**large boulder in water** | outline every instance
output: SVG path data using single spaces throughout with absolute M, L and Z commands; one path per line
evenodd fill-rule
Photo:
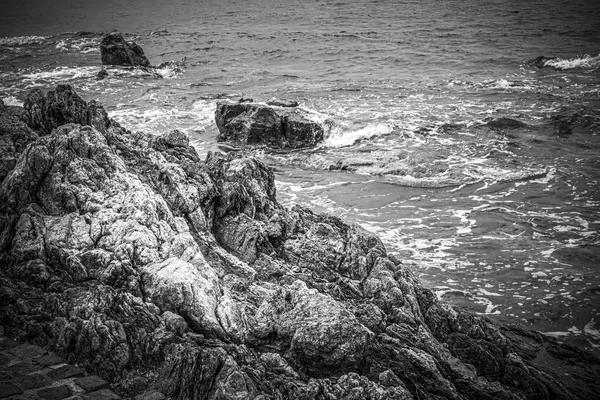
M 307 112 L 297 107 L 288 107 L 270 106 L 258 103 L 248 102 L 234 102 L 226 101 L 217 103 L 215 118 L 219 132 L 218 141 L 232 143 L 238 145 L 265 145 L 272 148 L 291 149 L 310 147 L 314 146 L 324 139 L 324 128 L 319 124 L 311 120 Z
M 100 47 L 101 58 L 103 66 L 104 65 L 136 66 L 147 67 L 151 66 L 150 62 L 144 54 L 143 50 L 139 45 L 134 42 L 128 43 L 120 32 L 114 31 L 103 38 Z

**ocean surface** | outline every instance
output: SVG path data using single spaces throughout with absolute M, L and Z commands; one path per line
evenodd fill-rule
M 327 137 L 318 149 L 283 152 L 254 149 L 241 151 L 260 158 L 275 168 L 279 200 L 285 205 L 302 204 L 314 210 L 330 212 L 379 234 L 391 253 L 396 253 L 442 299 L 499 321 L 534 328 L 573 344 L 600 352 L 600 2 L 583 0 L 493 0 L 345 1 L 315 0 L 179 1 L 133 0 L 128 2 L 79 0 L 34 1 L 26 0 L 3 5 L 0 17 L 0 96 L 6 104 L 21 104 L 30 88 L 52 89 L 59 83 L 70 83 L 85 100 L 99 99 L 113 117 L 129 129 L 159 133 L 178 128 L 188 133 L 200 154 L 225 148 L 216 142 L 215 102 L 243 97 L 261 101 L 276 99 L 296 100 L 326 127 Z M 141 45 L 152 64 L 184 60 L 185 67 L 147 70 L 111 67 L 105 80 L 95 80 L 100 66 L 99 44 L 102 36 L 115 28 Z M 550 59 L 533 63 L 541 55 Z

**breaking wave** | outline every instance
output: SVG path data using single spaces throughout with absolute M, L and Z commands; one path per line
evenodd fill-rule
M 19 36 L 17 37 L 6 37 L 0 38 L 0 46 L 21 46 L 33 44 L 40 44 L 50 37 L 48 36 Z
M 575 58 L 569 59 L 555 58 L 549 59 L 544 62 L 544 66 L 551 67 L 560 70 L 594 69 L 600 67 L 600 54 L 593 56 L 587 54 Z

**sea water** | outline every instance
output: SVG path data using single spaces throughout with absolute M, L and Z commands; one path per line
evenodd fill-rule
M 27 0 L 4 5 L 0 21 L 0 96 L 6 104 L 20 105 L 31 88 L 52 89 L 59 83 L 70 83 L 85 100 L 100 99 L 111 116 L 130 129 L 158 133 L 177 128 L 186 131 L 201 154 L 220 149 L 214 119 L 216 101 L 244 97 L 263 102 L 273 98 L 297 101 L 327 128 L 325 142 L 316 149 L 282 153 L 259 149 L 242 151 L 262 159 L 276 170 L 278 198 L 284 205 L 302 204 L 318 212 L 329 212 L 371 230 L 439 296 L 453 304 L 506 323 L 517 323 L 594 350 L 600 345 L 600 189 L 600 2 L 577 0 L 513 1 L 507 0 L 331 1 L 302 0 L 174 1 L 133 0 L 129 2 L 56 0 L 50 3 Z M 103 35 L 115 28 L 142 46 L 153 65 L 185 59 L 185 69 L 150 70 L 109 67 L 107 79 L 95 80 L 100 67 L 99 44 Z M 532 61 L 541 55 L 549 58 L 536 64 Z

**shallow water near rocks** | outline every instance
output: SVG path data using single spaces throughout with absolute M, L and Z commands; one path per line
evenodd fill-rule
M 113 1 L 100 3 L 62 0 L 47 6 L 33 2 L 9 4 L 0 19 L 0 96 L 6 104 L 20 105 L 30 88 L 52 89 L 59 83 L 71 83 L 86 100 L 99 99 L 113 117 L 130 129 L 159 133 L 178 128 L 188 133 L 200 154 L 219 149 L 214 122 L 215 101 L 243 97 L 264 101 L 275 98 L 297 101 L 328 127 L 328 136 L 320 148 L 289 153 L 247 150 L 275 167 L 279 200 L 285 205 L 301 204 L 356 222 L 379 235 L 389 250 L 408 263 L 423 281 L 449 302 L 504 322 L 520 323 L 590 349 L 600 347 L 600 236 L 600 30 L 600 3 L 585 1 L 476 2 L 472 1 L 285 1 L 173 2 L 138 1 L 126 8 Z M 185 58 L 186 71 L 108 68 L 108 79 L 95 80 L 100 68 L 99 43 L 104 33 L 117 28 L 141 45 L 153 64 Z M 555 58 L 540 68 L 527 61 L 542 55 Z

